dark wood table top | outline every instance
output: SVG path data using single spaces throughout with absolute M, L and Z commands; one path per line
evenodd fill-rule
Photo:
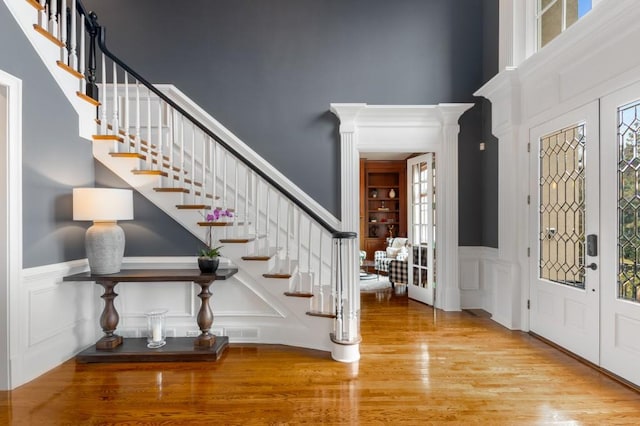
M 202 282 L 208 282 L 216 280 L 225 280 L 238 272 L 237 268 L 220 268 L 214 273 L 203 273 L 198 269 L 124 269 L 117 273 L 100 275 L 94 275 L 89 272 L 85 272 L 64 277 L 62 281 L 100 281 L 123 282 L 177 282 L 181 281 Z

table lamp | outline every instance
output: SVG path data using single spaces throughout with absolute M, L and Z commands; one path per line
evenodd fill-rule
M 117 224 L 117 220 L 133 220 L 133 201 L 132 190 L 124 189 L 100 188 L 73 188 L 73 219 L 77 221 L 93 221 L 93 225 L 87 229 L 85 236 L 85 247 L 90 269 L 92 274 L 110 274 L 119 272 L 121 268 L 125 244 L 125 236 L 123 230 Z

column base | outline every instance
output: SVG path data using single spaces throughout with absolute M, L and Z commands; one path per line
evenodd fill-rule
M 333 348 L 331 353 L 332 359 L 339 362 L 350 363 L 358 361 L 360 358 L 359 343 L 351 344 L 340 344 L 333 342 Z

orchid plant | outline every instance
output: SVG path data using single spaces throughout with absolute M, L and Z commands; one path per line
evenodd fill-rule
M 212 258 L 220 256 L 221 254 L 220 250 L 223 246 L 212 247 L 212 226 L 209 226 L 207 232 L 206 243 L 206 247 L 200 250 L 199 255 L 202 257 L 207 257 Z M 219 220 L 225 217 L 232 218 L 234 213 L 230 210 L 217 207 L 205 216 L 206 222 L 214 222 Z

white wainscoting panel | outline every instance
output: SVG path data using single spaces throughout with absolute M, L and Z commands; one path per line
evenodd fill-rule
M 464 309 L 482 309 L 490 313 L 493 313 L 492 301 L 490 296 L 494 293 L 495 283 L 495 268 L 494 264 L 497 257 L 497 249 L 485 247 L 459 247 L 459 255 L 461 306 Z
M 76 355 L 81 350 L 95 342 L 99 331 L 96 299 L 100 301 L 93 285 L 62 282 L 64 276 L 85 271 L 89 268 L 86 259 L 26 269 L 22 271 L 20 291 L 19 323 L 12 326 L 11 332 L 19 335 L 19 345 L 11 350 L 11 362 L 14 368 L 13 386 L 16 387 L 33 379 Z

